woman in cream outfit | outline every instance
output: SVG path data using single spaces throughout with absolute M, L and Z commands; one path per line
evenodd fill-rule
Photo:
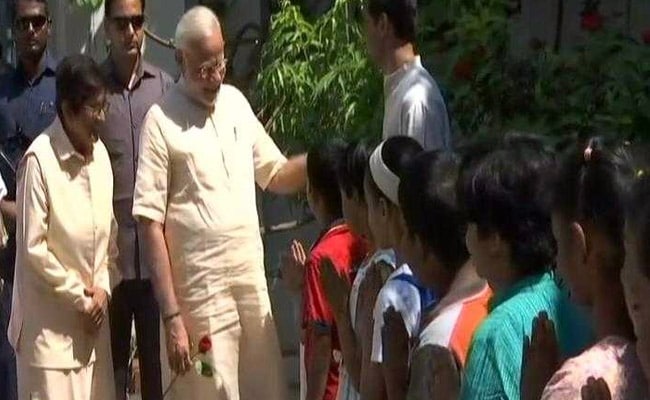
M 19 400 L 114 400 L 115 394 L 113 379 L 107 306 L 111 291 L 109 272 L 113 267 L 117 253 L 115 241 L 116 227 L 112 209 L 112 194 L 113 178 L 107 151 L 94 132 L 94 128 L 104 117 L 106 102 L 105 86 L 98 65 L 87 56 L 77 55 L 65 58 L 57 69 L 56 80 L 58 118 L 30 146 L 19 166 L 17 196 L 17 253 L 13 305 L 8 336 L 17 356 Z

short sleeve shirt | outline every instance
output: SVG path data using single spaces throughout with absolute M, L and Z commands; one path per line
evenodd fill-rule
M 379 293 L 375 305 L 373 313 L 374 322 L 371 360 L 376 363 L 383 363 L 383 355 L 382 330 L 384 323 L 384 313 L 391 307 L 401 314 L 403 320 L 409 337 L 412 338 L 417 335 L 421 316 L 421 302 L 420 293 L 414 285 L 408 282 L 394 278 L 402 274 L 413 274 L 408 264 L 404 264 L 391 274 Z
M 340 345 L 331 308 L 327 301 L 320 281 L 321 271 L 321 263 L 324 258 L 330 258 L 338 272 L 351 277 L 353 268 L 361 262 L 366 252 L 364 242 L 353 234 L 345 224 L 337 224 L 326 231 L 314 245 L 307 261 L 305 272 L 305 283 L 303 291 L 302 325 L 305 350 L 305 363 L 310 363 L 313 356 L 313 346 L 311 339 L 313 335 L 332 335 L 332 362 L 328 376 L 327 390 L 322 400 L 334 400 L 337 396 L 340 356 Z
M 544 310 L 557 327 L 560 349 L 567 349 L 570 336 L 562 331 L 567 325 L 562 322 L 566 319 L 574 319 L 577 315 L 567 313 L 564 306 L 565 296 L 558 286 L 550 272 L 525 278 L 508 288 L 496 293 L 490 302 L 488 316 L 475 332 L 470 346 L 460 398 L 464 400 L 485 399 L 519 399 L 523 341 L 525 336 L 531 334 L 533 319 Z M 567 354 L 564 350 L 562 355 L 566 358 Z
M 580 398 L 582 388 L 590 377 L 603 378 L 607 383 L 613 399 L 648 399 L 646 380 L 636 353 L 635 345 L 622 337 L 611 336 L 602 340 L 580 355 L 566 361 L 560 370 L 556 372 L 548 383 L 542 395 L 542 400 L 571 400 Z
M 449 150 L 451 146 L 451 131 L 449 119 L 445 102 L 437 83 L 421 63 L 420 57 L 416 56 L 413 61 L 404 65 L 384 79 L 384 95 L 385 99 L 383 125 L 383 140 L 395 136 L 409 136 L 416 140 L 427 150 Z

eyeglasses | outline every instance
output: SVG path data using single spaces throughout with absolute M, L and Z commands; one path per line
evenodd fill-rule
M 49 18 L 44 15 L 38 15 L 34 16 L 29 16 L 17 18 L 15 21 L 15 25 L 18 30 L 23 31 L 28 31 L 31 29 L 38 31 L 42 29 L 45 25 L 45 24 L 49 22 Z
M 212 64 L 206 65 L 201 66 L 197 71 L 197 75 L 203 80 L 207 80 L 211 78 L 216 74 L 222 75 L 225 71 L 227 64 L 228 60 L 224 58 L 220 61 L 218 61 Z
M 96 104 L 95 106 L 91 105 L 84 105 L 84 106 L 87 110 L 91 112 L 92 116 L 96 118 L 100 118 L 102 116 L 106 116 L 108 113 L 110 109 L 110 104 L 107 100 L 104 103 L 98 106 Z
M 112 17 L 111 19 L 116 26 L 118 30 L 122 31 L 126 31 L 131 25 L 134 31 L 142 29 L 145 21 L 145 16 L 141 14 L 139 15 L 130 16 Z

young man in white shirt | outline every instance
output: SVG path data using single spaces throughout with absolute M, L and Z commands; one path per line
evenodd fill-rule
M 382 135 L 383 141 L 389 137 L 401 135 L 413 137 L 427 150 L 442 149 L 449 149 L 451 144 L 450 124 L 445 103 L 437 83 L 421 63 L 420 58 L 415 49 L 416 33 L 417 0 L 367 0 L 363 14 L 369 56 L 384 75 L 384 90 L 385 102 Z

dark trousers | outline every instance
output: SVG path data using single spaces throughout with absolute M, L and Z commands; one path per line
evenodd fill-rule
M 17 400 L 16 361 L 13 349 L 9 343 L 7 336 L 7 332 L 8 324 L 11 312 L 12 288 L 12 284 L 6 283 L 0 294 L 0 399 L 13 400 Z
M 134 320 L 136 333 L 141 382 L 142 400 L 162 400 L 160 358 L 160 315 L 150 280 L 123 280 L 113 291 L 110 306 L 110 314 L 112 353 L 117 396 L 117 400 L 126 400 L 127 385 L 129 377 L 129 363 L 132 320 Z

